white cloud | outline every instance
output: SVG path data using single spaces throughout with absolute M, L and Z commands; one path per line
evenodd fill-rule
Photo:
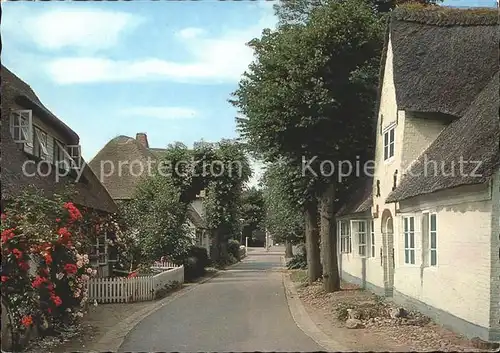
M 136 28 L 144 19 L 129 13 L 96 9 L 72 8 L 62 7 L 40 11 L 30 11 L 33 9 L 26 7 L 12 7 L 7 9 L 9 15 L 4 27 L 18 40 L 29 40 L 42 49 L 49 50 L 57 50 L 65 48 L 82 49 L 88 53 L 112 47 L 116 44 L 124 32 Z
M 199 115 L 197 110 L 189 108 L 183 107 L 153 106 L 146 106 L 140 107 L 132 107 L 121 111 L 121 114 L 124 115 L 145 118 L 153 118 L 165 120 L 184 119 L 194 118 Z
M 100 57 L 63 57 L 50 61 L 47 66 L 48 74 L 56 83 L 65 84 L 106 82 L 126 82 L 142 80 L 167 80 L 180 82 L 215 83 L 234 82 L 239 80 L 253 58 L 253 51 L 245 45 L 250 40 L 261 35 L 262 30 L 267 27 L 274 27 L 276 20 L 270 8 L 260 9 L 263 15 L 258 23 L 247 28 L 238 30 L 226 30 L 223 35 L 215 36 L 200 36 L 201 32 L 196 28 L 186 28 L 176 34 L 183 36 L 187 51 L 191 54 L 191 60 L 173 61 L 150 57 L 132 60 L 123 60 Z
M 201 28 L 189 27 L 181 30 L 176 33 L 176 36 L 180 38 L 181 39 L 190 39 L 198 37 L 204 33 L 205 33 L 205 30 Z

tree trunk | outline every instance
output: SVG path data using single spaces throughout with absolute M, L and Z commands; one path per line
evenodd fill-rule
M 319 245 L 318 241 L 319 239 L 318 225 L 317 214 L 317 202 L 311 202 L 306 205 L 305 216 L 306 244 L 307 267 L 308 273 L 308 279 L 310 284 L 314 282 L 321 277 L 321 269 Z
M 331 183 L 321 196 L 320 205 L 321 229 L 321 241 L 323 261 L 322 260 L 323 270 L 323 280 L 324 290 L 327 292 L 334 292 L 340 290 L 340 278 L 338 269 L 337 252 L 337 244 L 336 227 L 333 209 L 333 205 L 335 197 L 335 184 Z
M 220 260 L 220 244 L 219 233 L 217 229 L 213 229 L 211 232 L 212 245 L 211 246 L 211 253 L 210 255 L 213 262 L 216 263 Z
M 289 238 L 285 238 L 285 258 L 292 258 L 293 256 L 293 250 L 292 243 L 287 239 Z

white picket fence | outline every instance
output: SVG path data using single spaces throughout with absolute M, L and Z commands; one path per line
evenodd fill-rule
M 88 297 L 91 302 L 97 301 L 99 303 L 124 303 L 153 300 L 156 292 L 170 283 L 175 282 L 184 283 L 184 266 L 178 266 L 161 272 L 161 273 L 154 275 L 140 276 L 132 278 L 117 277 L 99 278 L 93 278 L 89 280 L 88 287 Z M 154 268 L 164 268 L 155 266 Z
M 177 268 L 181 266 L 175 264 L 171 262 L 165 261 L 155 261 L 152 267 L 153 269 L 164 268 Z

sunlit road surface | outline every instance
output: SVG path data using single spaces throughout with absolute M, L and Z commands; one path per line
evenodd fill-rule
M 281 259 L 285 249 L 274 247 L 268 252 L 262 248 L 248 248 L 248 256 L 243 262 L 231 267 L 211 280 L 196 287 L 163 307 L 139 323 L 127 336 L 118 352 L 161 351 L 194 352 L 201 351 L 233 352 L 238 351 L 319 351 L 324 350 L 301 331 L 294 322 L 288 308 L 282 282 Z

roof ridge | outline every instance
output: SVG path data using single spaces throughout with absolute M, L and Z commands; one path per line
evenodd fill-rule
M 433 5 L 435 6 L 425 6 L 418 4 L 403 5 L 398 7 L 392 12 L 391 16 L 393 20 L 418 23 L 427 25 L 440 26 L 494 26 L 499 24 L 498 9 L 494 8 L 486 8 L 482 7 L 472 8 L 455 8 Z

